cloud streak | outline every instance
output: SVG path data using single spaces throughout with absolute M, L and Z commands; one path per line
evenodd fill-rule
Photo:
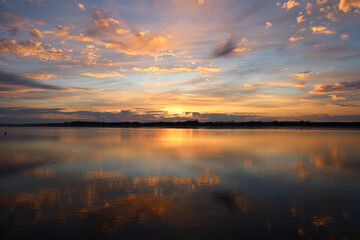
M 21 93 L 33 91 L 49 91 L 72 92 L 91 92 L 96 91 L 95 89 L 85 88 L 80 88 L 64 87 L 47 84 L 39 82 L 33 80 L 16 74 L 0 71 L 0 93 Z
M 0 30 L 6 31 L 6 32 L 12 36 L 16 35 L 23 25 L 25 25 L 28 21 L 28 19 L 17 14 L 11 12 L 5 11 L 5 9 L 1 4 L 0 7 Z
M 326 26 L 314 26 L 310 27 L 310 28 L 314 34 L 324 34 L 328 35 L 335 34 L 335 31 L 327 28 Z
M 350 92 L 355 91 L 359 91 L 360 89 L 360 80 L 357 81 L 347 82 L 336 83 L 332 84 L 324 84 L 316 85 L 314 90 L 313 90 L 308 93 L 315 94 L 320 94 L 337 93 Z
M 221 70 L 219 68 L 215 67 L 200 66 L 196 67 L 192 66 L 185 66 L 171 67 L 167 67 L 149 66 L 151 67 L 143 68 L 135 67 L 131 70 L 138 72 L 142 72 L 159 73 L 172 73 L 191 72 L 211 73 L 217 73 Z
M 244 37 L 241 42 L 240 42 L 236 40 L 231 37 L 227 41 L 223 41 L 219 46 L 215 48 L 212 54 L 212 55 L 213 58 L 217 58 L 229 56 L 236 54 L 234 53 L 239 53 L 248 51 L 249 49 L 243 46 L 247 41 L 246 37 L 245 39 Z M 272 24 L 268 22 L 266 24 L 266 29 L 267 29 L 272 26 Z
M 99 73 L 92 73 L 88 72 L 86 73 L 81 73 L 80 75 L 89 77 L 102 78 L 116 77 L 120 77 L 125 76 L 117 72 L 113 72 Z
M 312 71 L 311 70 L 307 70 L 309 71 L 306 71 L 298 73 L 292 74 L 295 76 L 299 79 L 302 80 L 307 78 Z

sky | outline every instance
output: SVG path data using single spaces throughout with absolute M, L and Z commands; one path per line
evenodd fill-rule
M 37 123 L 73 121 L 103 121 L 108 122 L 131 121 L 183 121 L 188 120 L 211 121 L 360 121 L 360 0 L 290 0 L 286 1 L 252 0 L 101 0 L 0 0 L 0 123 Z

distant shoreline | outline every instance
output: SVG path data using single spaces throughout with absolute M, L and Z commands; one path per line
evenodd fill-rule
M 192 128 L 196 129 L 200 128 L 223 129 L 231 129 L 272 128 L 330 128 L 353 129 L 360 129 L 360 122 L 320 122 L 298 121 L 284 121 L 262 122 L 257 122 L 253 121 L 247 122 L 202 122 L 196 121 L 174 122 L 96 122 L 76 121 L 71 122 L 57 123 L 46 123 L 24 124 L 0 124 L 0 127 L 92 127 L 115 128 Z

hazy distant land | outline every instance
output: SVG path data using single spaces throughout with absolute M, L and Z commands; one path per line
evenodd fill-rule
M 71 121 L 73 122 L 56 123 L 23 124 L 0 124 L 1 127 L 102 127 L 125 128 L 146 128 L 150 127 L 173 128 L 239 128 L 356 128 L 360 128 L 360 122 L 321 122 L 299 121 L 283 121 L 263 122 L 259 121 L 239 122 L 229 121 L 231 122 L 205 122 L 193 121 L 171 122 L 135 122 L 98 122 L 76 121 Z

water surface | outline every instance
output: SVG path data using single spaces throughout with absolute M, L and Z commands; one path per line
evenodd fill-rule
M 81 128 L 7 128 L 8 136 L 0 136 L 0 239 L 141 239 L 288 239 L 360 239 L 360 130 L 240 129 L 155 129 Z

